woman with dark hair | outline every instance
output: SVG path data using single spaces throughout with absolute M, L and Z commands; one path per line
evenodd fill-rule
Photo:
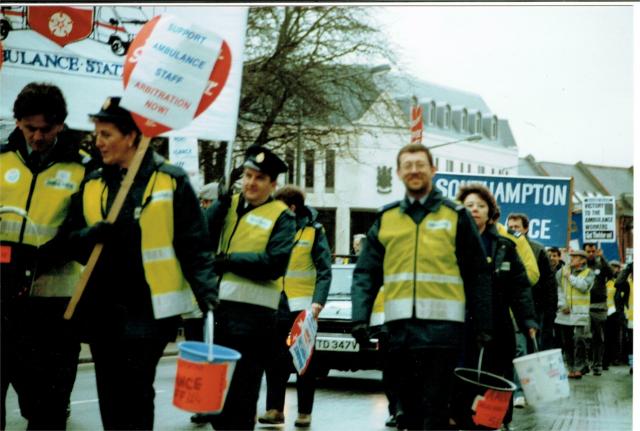
M 499 213 L 499 208 L 493 195 L 485 186 L 478 184 L 469 184 L 460 188 L 457 198 L 468 209 L 478 228 L 492 274 L 493 339 L 487 344 L 483 355 L 482 370 L 513 380 L 513 360 L 515 356 L 515 324 L 522 328 L 527 328 L 529 336 L 534 336 L 537 328 L 529 279 L 524 266 L 517 252 L 515 242 L 504 234 L 504 227 L 496 223 Z M 465 356 L 465 366 L 477 368 L 479 353 L 473 342 L 468 344 Z M 513 400 L 511 400 L 508 412 L 504 420 L 505 425 L 510 423 L 512 416 Z
M 72 258 L 84 264 L 96 243 L 103 243 L 104 247 L 73 317 L 84 341 L 89 343 L 94 362 L 101 417 L 105 429 L 152 429 L 154 418 L 154 380 L 156 367 L 168 342 L 175 340 L 181 313 L 190 312 L 194 307 L 192 291 L 202 311 L 212 310 L 218 301 L 212 254 L 207 244 L 207 229 L 198 200 L 185 172 L 180 168 L 170 165 L 150 149 L 146 152 L 116 222 L 112 224 L 105 221 L 127 169 L 131 166 L 141 135 L 128 111 L 119 106 L 120 98 L 108 98 L 99 113 L 90 116 L 95 125 L 96 145 L 102 158 L 102 167 L 89 175 L 72 201 L 70 212 L 59 238 Z

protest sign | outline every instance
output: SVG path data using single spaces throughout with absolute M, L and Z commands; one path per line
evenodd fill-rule
M 193 138 L 173 136 L 169 138 L 169 161 L 173 164 L 185 170 L 189 177 L 191 184 L 196 191 L 202 187 L 203 183 L 199 170 L 198 147 L 197 139 Z
M 606 242 L 608 243 L 616 241 L 616 204 L 614 196 L 601 196 L 599 197 L 586 197 L 583 199 L 582 214 L 582 232 L 583 242 Z
M 291 345 L 289 349 L 292 356 L 294 366 L 300 375 L 304 374 L 307 368 L 313 353 L 317 331 L 317 322 L 310 310 L 303 310 L 298 315 L 291 329 L 290 340 Z
M 571 200 L 570 192 L 571 188 L 571 178 L 537 177 L 480 175 L 445 173 L 437 173 L 434 178 L 434 186 L 450 199 L 455 199 L 461 185 L 473 183 L 480 183 L 488 187 L 495 197 L 501 211 L 500 222 L 506 225 L 507 216 L 511 213 L 525 213 L 530 219 L 528 236 L 546 246 L 566 246 L 569 239 Z
M 129 49 L 124 66 L 123 78 L 125 87 L 122 105 L 135 113 L 134 120 L 145 135 L 153 135 L 184 127 L 214 101 L 224 86 L 228 77 L 231 64 L 231 54 L 227 43 L 214 33 L 201 28 L 183 19 L 170 15 L 156 16 L 143 27 Z

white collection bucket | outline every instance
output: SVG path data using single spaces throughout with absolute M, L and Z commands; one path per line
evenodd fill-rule
M 568 381 L 568 376 L 562 356 L 561 349 L 552 349 L 538 352 L 520 357 L 512 360 L 518 374 L 527 402 L 534 407 L 544 403 L 568 397 L 570 396 L 570 389 Z

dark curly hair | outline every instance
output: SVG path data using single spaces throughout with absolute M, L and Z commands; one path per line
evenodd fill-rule
M 50 84 L 33 82 L 26 85 L 18 95 L 14 103 L 13 111 L 15 120 L 20 120 L 25 117 L 36 115 L 43 115 L 48 124 L 63 124 L 68 114 L 65 100 L 61 91 L 57 86 Z
M 476 194 L 488 204 L 488 219 L 489 223 L 494 222 L 501 212 L 495 198 L 489 189 L 484 185 L 477 183 L 472 183 L 461 186 L 458 192 L 456 199 L 463 202 L 469 194 Z

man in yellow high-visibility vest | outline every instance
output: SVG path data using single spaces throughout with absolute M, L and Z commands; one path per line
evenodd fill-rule
M 223 410 L 220 414 L 213 417 L 211 422 L 215 429 L 253 429 L 255 425 L 257 403 L 262 376 L 266 365 L 266 360 L 272 349 L 271 342 L 275 336 L 276 316 L 281 288 L 278 279 L 285 275 L 293 246 L 296 229 L 295 216 L 284 203 L 272 197 L 278 175 L 287 169 L 286 164 L 276 155 L 265 147 L 252 146 L 246 152 L 242 182 L 242 193 L 231 196 L 222 195 L 206 212 L 213 248 L 218 251 L 213 267 L 220 277 L 219 292 L 220 305 L 216 313 L 215 342 L 238 351 L 243 355 L 236 365 Z
M 393 374 L 394 391 L 398 398 L 397 425 L 399 429 L 445 429 L 449 427 L 449 395 L 453 380 L 453 370 L 458 359 L 464 338 L 465 317 L 469 315 L 478 343 L 482 344 L 490 340 L 491 322 L 491 297 L 490 272 L 475 222 L 463 206 L 447 199 L 433 186 L 432 179 L 436 169 L 428 148 L 420 144 L 410 144 L 400 150 L 397 159 L 397 175 L 405 185 L 406 195 L 404 199 L 386 206 L 381 210 L 369 231 L 355 270 L 352 287 L 353 319 L 355 324 L 353 334 L 360 343 L 368 342 L 367 326 L 378 291 L 384 285 L 384 306 L 385 320 L 389 333 L 389 369 Z
M 73 334 L 69 323 L 62 317 L 80 272 L 80 265 L 72 263 L 46 268 L 37 250 L 55 236 L 69 210 L 70 197 L 78 190 L 87 170 L 88 155 L 80 151 L 78 139 L 66 129 L 67 106 L 61 90 L 52 84 L 30 83 L 22 89 L 15 101 L 13 110 L 17 126 L 0 149 L 0 184 L 1 314 L 1 336 L 2 430 L 5 426 L 5 401 L 8 385 L 12 384 L 17 392 L 22 412 L 29 420 L 28 429 L 64 429 L 66 425 L 67 409 L 76 374 L 81 343 Z
M 555 322 L 560 326 L 562 345 L 567 361 L 569 378 L 582 378 L 581 368 L 586 364 L 586 338 L 588 334 L 590 317 L 589 313 L 590 297 L 590 291 L 594 283 L 595 275 L 587 265 L 587 253 L 581 250 L 575 250 L 570 252 L 571 259 L 570 264 L 555 274 L 558 286 L 558 310 Z

